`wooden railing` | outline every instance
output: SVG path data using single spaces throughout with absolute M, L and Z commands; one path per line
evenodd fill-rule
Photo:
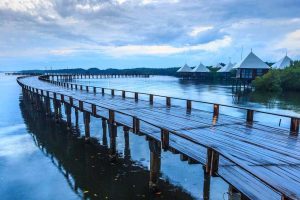
M 165 96 L 166 95 L 160 95 L 141 92 L 135 92 L 135 91 L 115 89 L 103 87 L 91 86 L 86 85 L 67 82 L 55 81 L 50 80 L 45 76 L 39 76 L 40 80 L 43 80 L 61 86 L 72 89 L 77 89 L 81 90 L 92 91 L 95 93 L 99 92 L 103 94 L 109 90 L 111 95 L 115 95 L 115 91 L 120 92 L 122 97 L 126 99 L 126 93 L 130 93 L 134 95 L 134 99 L 137 101 L 139 99 L 139 95 L 145 95 L 149 96 L 149 101 L 152 105 L 154 101 L 154 97 L 158 97 L 165 98 L 166 106 L 170 108 L 172 100 L 177 100 L 186 101 L 186 109 L 189 113 L 192 109 L 192 102 L 208 104 L 213 106 L 213 114 L 216 118 L 219 114 L 220 107 L 234 108 L 239 110 L 246 111 L 246 122 L 252 124 L 254 120 L 255 113 L 259 113 L 266 114 L 272 116 L 284 117 L 290 119 L 290 132 L 292 135 L 296 135 L 299 133 L 300 117 L 282 114 L 263 111 L 250 108 L 236 106 L 217 103 L 208 102 L 206 101 L 194 100 L 182 98 Z

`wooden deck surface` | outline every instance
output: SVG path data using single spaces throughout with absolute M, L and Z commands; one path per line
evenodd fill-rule
M 94 104 L 125 113 L 129 115 L 116 114 L 116 121 L 120 124 L 132 126 L 132 119 L 130 116 L 135 116 L 142 120 L 166 129 L 171 130 L 188 137 L 214 149 L 226 156 L 245 168 L 250 172 L 281 192 L 291 199 L 300 199 L 300 142 L 298 137 L 290 135 L 288 130 L 266 126 L 255 122 L 252 126 L 247 125 L 244 119 L 237 118 L 222 114 L 219 115 L 217 121 L 213 119 L 213 113 L 197 109 L 192 109 L 191 113 L 186 113 L 186 108 L 178 106 L 167 107 L 163 104 L 154 102 L 152 106 L 149 101 L 141 100 L 137 101 L 133 98 L 123 98 L 120 96 L 107 94 L 103 95 L 85 91 L 73 90 L 51 84 L 40 80 L 36 77 L 20 79 L 23 84 L 46 91 L 59 93 L 70 96 L 88 103 Z M 252 199 L 280 199 L 281 195 L 273 190 L 261 181 L 235 164 L 232 163 L 221 156 L 218 175 Z M 206 149 L 205 148 L 171 134 L 170 137 L 170 146 L 182 153 L 205 165 L 206 158 Z M 145 134 L 160 140 L 160 129 L 145 123 L 141 123 L 140 131 Z M 103 117 L 108 118 L 108 114 L 107 109 L 101 108 L 97 108 L 97 113 Z M 91 112 L 91 106 L 87 104 L 83 107 Z

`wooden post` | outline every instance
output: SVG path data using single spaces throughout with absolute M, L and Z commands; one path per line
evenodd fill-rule
M 125 98 L 126 97 L 126 93 L 123 89 L 122 94 L 122 98 Z
M 152 139 L 149 140 L 150 158 L 150 172 L 149 189 L 152 190 L 154 192 L 156 192 L 158 188 L 158 183 L 160 174 L 161 162 L 161 150 L 160 143 Z
M 218 172 L 219 158 L 219 153 L 215 151 L 211 148 L 208 148 L 207 151 L 206 168 L 206 173 L 208 173 L 212 176 L 216 176 L 217 172 Z
M 149 100 L 151 105 L 153 104 L 153 94 L 150 94 L 149 96 Z
M 125 160 L 129 160 L 130 158 L 130 151 L 129 136 L 129 128 L 125 126 L 123 127 L 124 135 L 124 139 L 125 143 L 124 150 L 124 156 Z
M 210 196 L 210 183 L 211 177 L 208 172 L 207 174 L 204 167 L 203 170 L 204 168 L 203 173 L 204 178 L 203 191 L 203 200 L 209 200 Z
M 64 96 L 65 95 L 61 94 L 61 102 L 64 102 Z
M 103 96 L 105 93 L 105 89 L 103 88 L 101 88 L 102 94 Z
M 171 98 L 170 97 L 166 97 L 166 106 L 169 107 L 171 106 Z
M 92 112 L 93 116 L 96 116 L 97 115 L 97 111 L 96 106 L 95 104 L 92 104 Z
M 89 86 L 86 86 L 86 90 L 88 93 L 89 89 Z
M 102 141 L 102 145 L 107 146 L 107 122 L 105 118 L 102 118 L 102 124 L 103 134 Z
M 247 120 L 246 118 L 247 123 L 253 123 L 254 115 L 254 111 L 249 109 L 247 109 Z
M 78 90 L 78 86 L 79 85 L 75 84 L 75 90 Z
M 135 101 L 138 101 L 138 93 L 136 91 L 134 94 Z
M 165 151 L 168 149 L 169 145 L 169 131 L 164 129 L 161 129 L 161 141 L 162 147 L 164 150 Z
M 70 129 L 71 129 L 72 124 L 71 115 L 71 108 L 70 104 L 66 103 L 65 104 L 65 111 L 67 118 L 67 128 Z
M 140 129 L 140 120 L 136 117 L 134 115 L 133 120 L 133 132 L 135 133 L 139 133 Z
M 116 143 L 117 129 L 117 125 L 109 123 L 108 125 L 109 129 L 110 143 L 110 150 L 109 148 L 110 156 L 110 161 L 115 161 L 117 157 Z
M 114 94 L 114 89 L 111 89 L 111 95 L 114 96 L 115 92 Z
M 218 104 L 214 104 L 213 107 L 213 117 L 218 117 L 219 113 L 219 105 Z
M 299 132 L 299 125 L 300 119 L 298 118 L 293 118 L 292 116 L 290 126 L 290 132 L 295 135 L 297 135 Z
M 71 108 L 73 105 L 73 97 L 69 96 L 69 101 Z
M 191 100 L 187 100 L 186 103 L 187 111 L 190 112 L 192 108 L 192 101 Z
M 93 92 L 96 93 L 96 87 L 93 87 Z
M 79 110 L 82 111 L 83 111 L 83 101 L 79 100 Z
M 109 122 L 110 124 L 114 123 L 115 119 L 115 111 L 110 109 L 109 110 Z
M 75 110 L 75 124 L 77 128 L 79 124 L 79 122 L 78 110 L 76 107 Z
M 80 84 L 80 90 L 84 89 L 83 88 L 82 84 L 81 86 Z
M 84 121 L 85 133 L 85 140 L 89 140 L 90 136 L 90 113 L 84 111 L 83 114 Z

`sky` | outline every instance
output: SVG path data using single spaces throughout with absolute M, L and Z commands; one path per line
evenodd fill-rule
M 0 0 L 0 71 L 7 71 L 27 69 L 35 69 L 86 68 L 97 67 L 101 69 L 112 68 L 161 67 L 179 67 L 186 63 L 191 66 L 197 65 L 201 62 L 206 65 L 214 65 L 220 62 L 238 62 L 252 50 L 257 55 L 264 61 L 273 62 L 277 61 L 287 53 L 294 60 L 300 59 L 300 0 L 294 0 L 163 0 L 8 0 Z

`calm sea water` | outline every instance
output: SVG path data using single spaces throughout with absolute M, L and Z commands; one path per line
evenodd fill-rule
M 81 130 L 67 131 L 65 123 L 57 123 L 34 110 L 31 105 L 23 99 L 21 91 L 15 80 L 16 77 L 0 75 L 0 195 L 1 199 L 128 199 L 202 199 L 203 173 L 201 165 L 189 165 L 185 162 L 181 162 L 178 155 L 167 152 L 162 152 L 162 161 L 160 183 L 161 191 L 155 194 L 148 193 L 149 167 L 149 150 L 147 141 L 142 137 L 130 133 L 129 146 L 125 144 L 124 135 L 122 129 L 118 130 L 117 142 L 118 162 L 109 162 L 108 149 L 101 127 L 101 120 L 92 117 L 91 130 L 92 142 L 88 144 L 84 141 Z M 170 77 L 158 77 L 147 78 L 108 79 L 88 80 L 76 80 L 83 83 L 107 87 L 152 93 L 234 105 L 240 105 L 273 112 L 300 115 L 300 94 L 294 93 L 277 95 L 256 93 L 246 94 L 233 94 L 230 86 L 200 84 L 193 81 L 185 81 Z M 211 178 L 211 199 L 227 199 L 228 185 L 219 178 Z M 244 113 L 238 110 L 231 110 L 223 109 L 222 112 L 238 116 L 244 116 Z M 194 105 L 210 111 L 211 106 L 204 104 Z M 278 118 L 264 121 L 278 126 Z M 80 130 L 84 126 L 80 116 Z M 260 120 L 264 119 L 263 115 L 255 116 Z M 283 123 L 279 126 L 289 126 Z M 173 102 L 179 104 L 183 102 Z

